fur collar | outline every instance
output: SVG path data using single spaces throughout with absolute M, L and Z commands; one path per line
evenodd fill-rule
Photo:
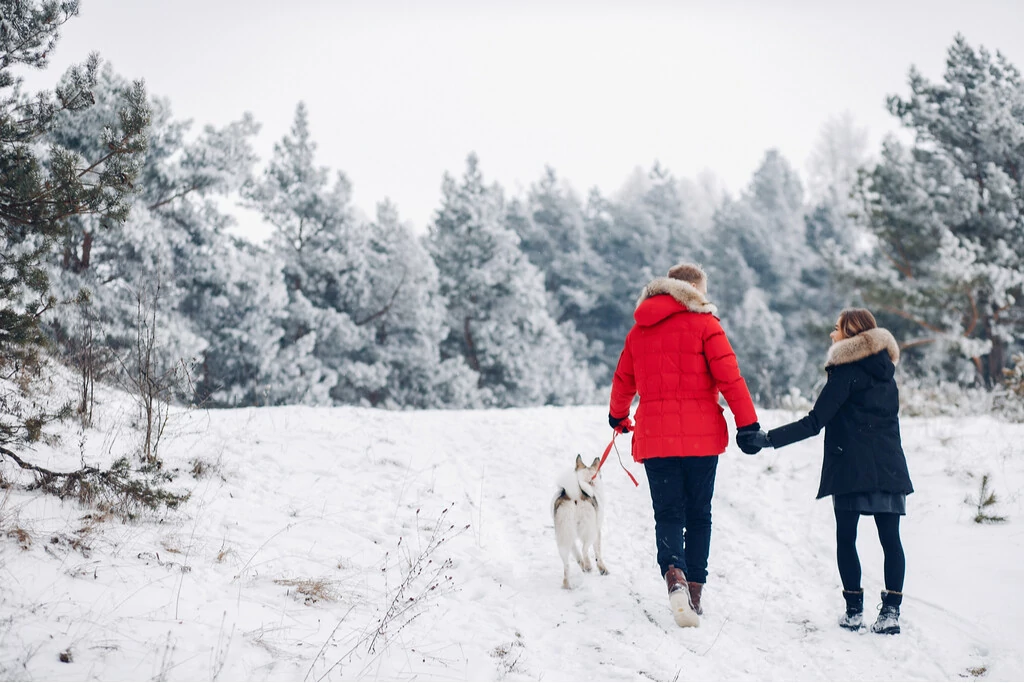
M 898 364 L 900 355 L 898 344 L 892 334 L 884 328 L 876 328 L 862 332 L 854 336 L 834 343 L 828 351 L 825 368 L 852 363 L 874 355 L 883 350 L 887 351 L 890 358 L 894 364 Z
M 654 280 L 646 286 L 637 302 L 637 306 L 647 299 L 660 294 L 669 294 L 689 311 L 697 313 L 710 313 L 714 315 L 717 311 L 717 307 L 708 301 L 704 295 L 694 286 L 686 282 L 666 277 L 662 277 Z

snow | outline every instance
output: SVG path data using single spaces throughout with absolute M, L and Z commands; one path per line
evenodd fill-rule
M 177 412 L 161 449 L 166 468 L 181 468 L 175 484 L 193 492 L 185 508 L 130 522 L 86 518 L 95 511 L 36 492 L 0 490 L 0 678 L 59 680 L 335 680 L 342 679 L 429 680 L 899 680 L 1023 680 L 1024 540 L 1020 491 L 1024 485 L 1024 427 L 985 417 L 904 419 L 902 432 L 915 487 L 902 528 L 908 566 L 901 636 L 845 632 L 836 625 L 842 609 L 829 500 L 815 501 L 821 438 L 749 457 L 730 446 L 719 465 L 710 566 L 702 624 L 694 630 L 675 627 L 655 561 L 652 511 L 643 468 L 628 458 L 628 437 L 618 439 L 625 463 L 641 484 L 635 489 L 612 456 L 603 470 L 605 503 L 603 545 L 609 576 L 572 571 L 573 590 L 564 590 L 549 508 L 556 482 L 581 453 L 586 461 L 600 455 L 610 436 L 603 406 L 482 411 L 387 412 L 366 409 L 290 407 Z M 32 456 L 55 468 L 117 456 L 128 431 L 126 413 L 89 432 L 67 434 L 62 447 L 42 447 Z M 881 554 L 870 519 L 863 519 L 859 538 L 868 619 L 873 619 L 881 584 Z M 965 498 L 975 495 L 986 472 L 1008 523 L 979 526 Z M 776 426 L 798 414 L 762 411 L 761 425 Z M 189 473 L 196 458 L 212 468 L 198 480 Z M 419 557 L 415 572 L 402 594 L 395 592 Z M 112 393 L 103 398 L 109 416 L 118 398 Z M 436 528 L 445 542 L 429 545 Z

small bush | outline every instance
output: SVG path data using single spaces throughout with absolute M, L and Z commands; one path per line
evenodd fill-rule
M 989 487 L 989 475 L 985 474 L 981 479 L 978 496 L 975 498 L 968 496 L 964 502 L 976 508 L 976 514 L 974 518 L 974 522 L 979 524 L 986 523 L 999 523 L 1007 521 L 1007 518 L 1003 516 L 992 514 L 998 502 L 996 494 Z

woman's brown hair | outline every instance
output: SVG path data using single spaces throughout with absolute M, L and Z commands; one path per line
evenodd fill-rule
M 866 309 L 860 308 L 849 308 L 844 310 L 839 314 L 838 327 L 844 336 L 848 338 L 855 336 L 860 333 L 877 327 L 876 321 L 872 313 Z

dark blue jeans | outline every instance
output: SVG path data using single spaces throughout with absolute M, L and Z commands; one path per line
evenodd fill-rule
M 663 577 L 671 564 L 683 571 L 688 581 L 705 583 L 712 525 L 711 504 L 719 456 L 681 457 L 652 458 L 644 461 L 650 488 L 654 512 L 658 563 Z

